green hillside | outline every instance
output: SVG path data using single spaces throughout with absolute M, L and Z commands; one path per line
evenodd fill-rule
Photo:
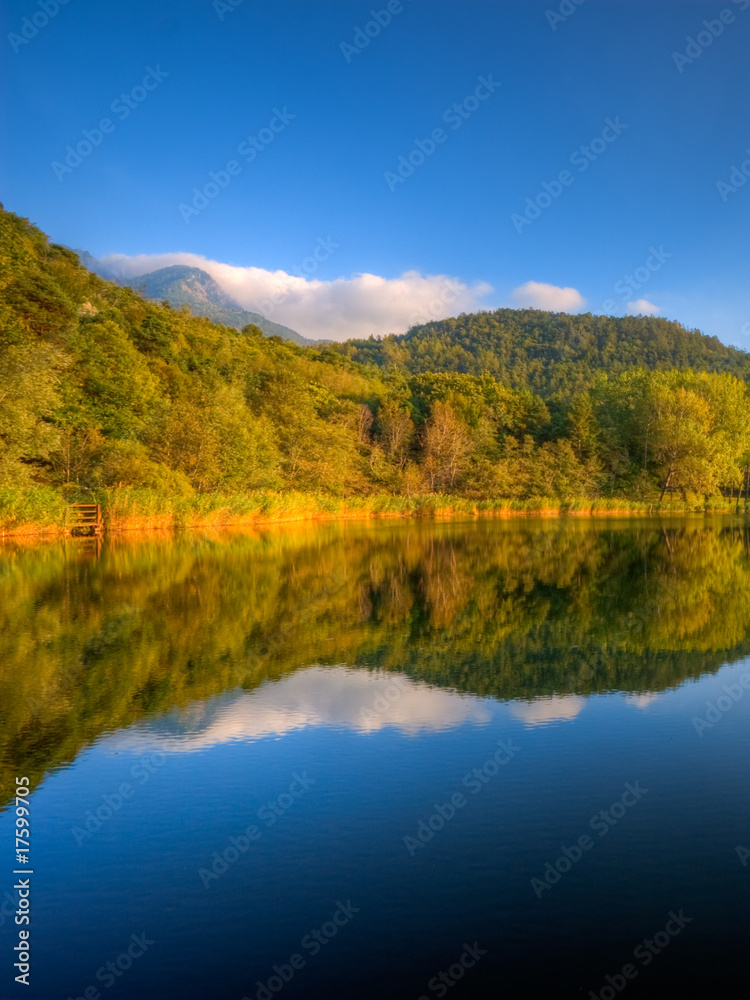
M 750 409 L 746 385 L 747 355 L 661 320 L 601 320 L 526 312 L 466 316 L 412 331 L 406 338 L 307 348 L 266 336 L 253 324 L 240 331 L 143 298 L 136 292 L 87 272 L 74 252 L 53 244 L 27 220 L 0 210 L 0 532 L 25 524 L 61 524 L 66 501 L 95 498 L 104 505 L 111 524 L 195 523 L 213 510 L 244 518 L 283 509 L 284 517 L 338 512 L 355 504 L 360 512 L 523 507 L 547 509 L 657 505 L 674 494 L 689 509 L 746 498 L 750 452 Z M 508 347 L 503 378 L 497 378 L 501 343 Z M 428 333 L 455 328 L 455 340 Z
M 722 344 L 716 337 L 708 337 L 668 320 L 654 317 L 611 317 L 588 314 L 573 315 L 532 310 L 502 309 L 433 322 L 412 328 L 407 334 L 363 341 L 350 340 L 339 348 L 354 360 L 396 367 L 410 373 L 446 371 L 480 375 L 485 371 L 513 389 L 527 388 L 546 397 L 557 394 L 568 397 L 591 387 L 600 371 L 612 377 L 638 366 L 653 370 L 675 369 L 730 373 L 746 381 L 750 376 L 750 354 Z
M 86 487 L 136 485 L 183 495 L 196 491 L 278 488 L 312 489 L 345 481 L 353 491 L 365 489 L 357 429 L 362 404 L 374 406 L 387 390 L 379 373 L 370 373 L 339 355 L 302 348 L 288 342 L 264 337 L 256 326 L 247 326 L 242 332 L 146 300 L 133 290 L 104 280 L 82 268 L 74 252 L 55 245 L 25 220 L 3 211 L 0 221 L 0 485 L 42 483 L 60 487 L 72 482 Z

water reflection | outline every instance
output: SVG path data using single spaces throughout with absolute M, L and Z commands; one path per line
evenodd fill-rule
M 531 726 L 544 725 L 555 722 L 574 720 L 583 709 L 586 703 L 585 698 L 574 696 L 541 698 L 529 702 L 521 702 L 512 704 L 512 712 L 515 717 Z
M 192 704 L 187 710 L 170 713 L 151 725 L 139 726 L 110 741 L 109 747 L 137 752 L 154 749 L 164 752 L 184 752 L 204 749 L 235 740 L 250 741 L 280 736 L 298 729 L 317 726 L 368 733 L 391 727 L 403 734 L 415 735 L 423 731 L 440 731 L 468 723 L 483 724 L 490 721 L 492 714 L 485 700 L 439 689 L 403 676 L 338 667 L 308 667 L 276 682 L 270 682 L 251 692 L 231 692 L 213 699 Z
M 516 717 L 533 727 L 577 718 L 589 693 L 627 691 L 644 708 L 652 695 L 739 657 L 749 649 L 750 567 L 746 529 L 700 518 L 670 523 L 566 521 L 314 525 L 225 535 L 106 539 L 98 556 L 70 545 L 7 546 L 0 555 L 0 792 L 7 797 L 14 774 L 25 773 L 37 782 L 48 769 L 70 762 L 91 739 L 166 712 L 182 720 L 181 743 L 253 738 L 325 722 L 370 731 L 389 724 L 410 731 L 482 719 L 482 697 L 512 701 Z M 370 697 L 389 675 L 401 685 L 403 694 L 380 716 L 362 717 Z M 209 701 L 241 686 L 253 696 Z M 460 700 L 443 695 L 442 688 L 478 697 Z

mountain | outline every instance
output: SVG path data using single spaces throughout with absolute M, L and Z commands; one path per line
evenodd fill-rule
M 166 301 L 176 308 L 186 304 L 195 315 L 208 318 L 217 323 L 240 330 L 246 325 L 254 324 L 267 336 L 277 336 L 302 346 L 313 343 L 291 329 L 267 319 L 259 313 L 244 310 L 238 303 L 225 293 L 211 276 L 200 268 L 178 265 L 162 268 L 134 278 L 128 278 L 102 266 L 100 262 L 85 251 L 75 250 L 82 264 L 88 269 L 109 280 L 132 287 L 147 299 L 162 302 Z
M 173 306 L 188 305 L 194 314 L 208 318 L 223 325 L 239 329 L 249 324 L 255 324 L 267 336 L 278 336 L 302 346 L 309 345 L 310 341 L 291 329 L 267 319 L 259 313 L 244 310 L 240 305 L 224 292 L 212 277 L 202 269 L 180 265 L 174 265 L 130 279 L 126 282 L 146 298 L 158 301 L 167 301 Z
M 96 258 L 85 250 L 65 247 L 71 249 L 78 257 L 81 263 L 87 270 L 100 276 L 108 280 L 117 281 L 121 276 L 112 269 L 106 267 Z
M 672 369 L 730 373 L 745 381 L 750 381 L 750 353 L 722 344 L 717 338 L 683 328 L 679 323 L 656 317 L 615 317 L 500 308 L 496 311 L 465 315 L 414 327 L 403 335 L 390 335 L 381 339 L 351 340 L 334 347 L 354 360 L 398 369 L 407 373 L 448 372 L 478 375 L 486 372 L 513 389 L 527 389 L 547 398 L 557 395 L 565 398 L 592 387 L 600 372 L 615 377 L 637 366 L 656 371 Z
M 664 320 L 502 310 L 428 324 L 399 337 L 337 345 L 299 346 L 248 326 L 241 331 L 142 297 L 136 289 L 107 281 L 85 269 L 75 252 L 52 243 L 30 222 L 0 209 L 0 524 L 57 523 L 69 497 L 99 496 L 112 523 L 140 524 L 141 510 L 168 523 L 187 523 L 211 510 L 246 517 L 290 503 L 292 513 L 330 509 L 331 498 L 346 498 L 362 512 L 371 501 L 377 510 L 421 509 L 450 495 L 478 504 L 535 504 L 545 510 L 604 502 L 605 509 L 624 510 L 622 504 L 659 505 L 676 490 L 684 509 L 737 504 L 750 494 L 750 355 Z M 233 305 L 201 272 L 177 268 L 141 280 L 157 298 L 171 292 L 231 314 Z

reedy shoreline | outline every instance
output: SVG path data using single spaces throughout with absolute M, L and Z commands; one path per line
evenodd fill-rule
M 70 535 L 73 527 L 68 504 L 76 501 L 101 504 L 104 531 L 110 532 L 225 528 L 312 521 L 387 519 L 502 518 L 520 517 L 625 516 L 744 513 L 744 503 L 739 511 L 735 502 L 721 497 L 712 498 L 708 503 L 687 503 L 680 501 L 634 500 L 624 497 L 559 499 L 542 497 L 526 500 L 496 499 L 480 500 L 452 495 L 428 494 L 407 497 L 384 494 L 343 498 L 317 494 L 260 492 L 234 495 L 200 494 L 189 497 L 164 497 L 150 491 L 132 488 L 104 489 L 64 497 L 59 491 L 44 487 L 34 490 L 0 490 L 0 537 Z

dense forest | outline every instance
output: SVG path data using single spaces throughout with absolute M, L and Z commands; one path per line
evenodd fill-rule
M 108 507 L 234 511 L 236 517 L 279 508 L 280 498 L 316 498 L 311 510 L 346 502 L 350 506 L 397 511 L 436 497 L 432 510 L 463 500 L 473 505 L 542 504 L 553 508 L 630 503 L 650 506 L 671 498 L 689 508 L 744 499 L 750 451 L 750 415 L 746 385 L 750 356 L 667 321 L 644 318 L 619 319 L 504 310 L 430 324 L 397 338 L 307 348 L 267 336 L 251 324 L 239 331 L 141 297 L 86 270 L 72 251 L 52 243 L 28 221 L 2 210 L 0 214 L 0 526 L 58 520 L 67 501 L 96 497 Z
M 613 378 L 636 367 L 662 371 L 672 369 L 731 373 L 745 382 L 750 376 L 750 355 L 695 331 L 688 331 L 678 323 L 655 317 L 576 315 L 546 312 L 534 309 L 516 310 L 504 308 L 491 312 L 466 315 L 414 327 L 404 335 L 346 341 L 339 349 L 354 360 L 397 368 L 411 374 L 441 371 L 480 375 L 486 372 L 513 389 L 529 389 L 545 398 L 566 400 L 591 388 L 603 373 Z

